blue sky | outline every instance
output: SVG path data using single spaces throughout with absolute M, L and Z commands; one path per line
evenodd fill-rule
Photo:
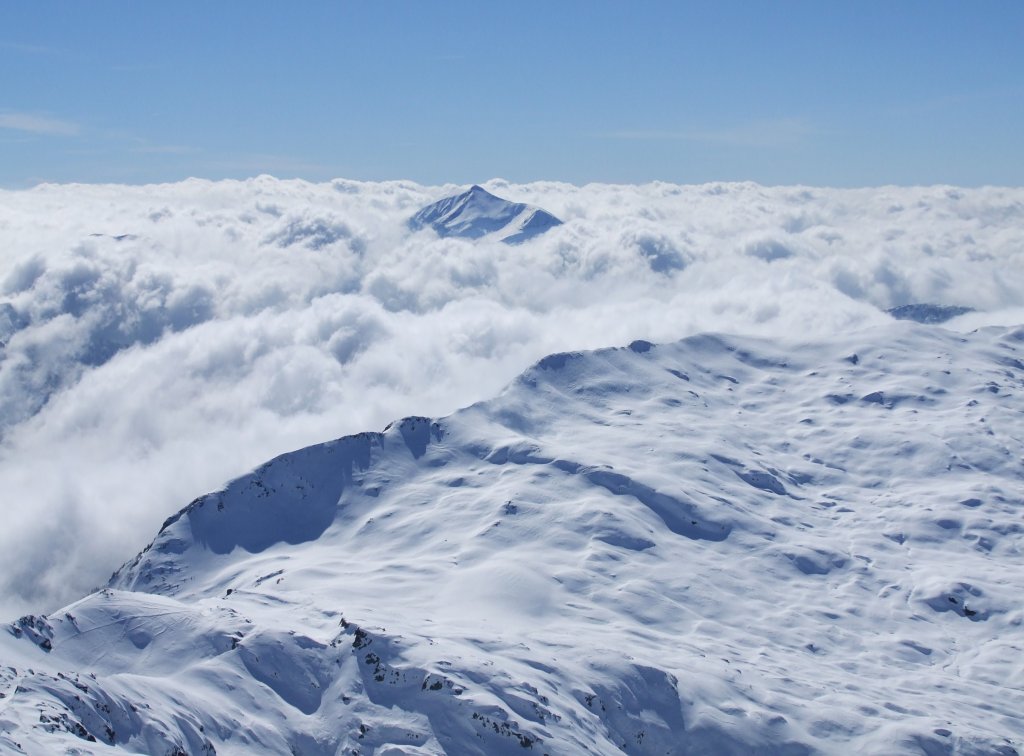
M 320 180 L 335 177 L 469 183 L 488 179 L 687 183 L 728 180 L 843 186 L 950 183 L 963 185 L 1024 184 L 1024 2 L 520 2 L 188 2 L 0 0 L 0 186 L 21 187 L 44 181 L 143 182 L 268 174 Z

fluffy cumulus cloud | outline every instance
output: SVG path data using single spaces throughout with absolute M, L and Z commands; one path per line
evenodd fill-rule
M 493 394 L 529 364 L 550 352 L 622 344 L 638 338 L 666 342 L 703 330 L 816 338 L 885 321 L 887 308 L 921 302 L 968 306 L 978 311 L 960 318 L 965 328 L 1021 320 L 1024 304 L 1024 189 L 891 188 L 856 190 L 767 188 L 751 184 L 633 186 L 488 183 L 492 193 L 544 207 L 566 223 L 524 245 L 437 237 L 432 231 L 410 232 L 405 222 L 419 207 L 460 189 L 399 182 L 313 184 L 262 177 L 245 182 L 190 181 L 145 187 L 53 185 L 0 194 L 0 481 L 4 522 L 0 532 L 0 611 L 50 609 L 92 587 L 147 543 L 163 519 L 196 496 L 278 453 L 337 436 L 375 428 L 406 414 L 440 415 Z

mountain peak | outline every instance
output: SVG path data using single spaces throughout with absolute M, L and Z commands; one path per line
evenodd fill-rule
M 464 192 L 445 198 L 425 207 L 409 220 L 409 226 L 414 231 L 429 227 L 442 237 L 452 236 L 473 239 L 489 236 L 511 244 L 527 241 L 560 224 L 560 220 L 546 211 L 523 203 L 514 203 L 491 193 L 477 183 Z

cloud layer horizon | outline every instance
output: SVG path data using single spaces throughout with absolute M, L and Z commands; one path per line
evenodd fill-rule
M 379 428 L 409 414 L 440 416 L 496 393 L 522 370 L 548 353 L 625 344 L 635 339 L 669 342 L 703 331 L 815 340 L 887 322 L 886 308 L 922 302 L 973 307 L 950 325 L 960 329 L 1024 322 L 1024 189 L 928 187 L 843 190 L 744 184 L 670 185 L 483 184 L 498 196 L 543 207 L 566 223 L 521 246 L 438 237 L 432 231 L 410 232 L 405 223 L 418 209 L 462 187 L 337 181 L 320 184 L 262 176 L 251 180 L 150 185 L 43 185 L 27 191 L 0 191 L 0 477 L 5 525 L 0 536 L 0 613 L 53 610 L 98 584 L 149 541 L 162 521 L 189 501 L 277 454 L 342 435 Z

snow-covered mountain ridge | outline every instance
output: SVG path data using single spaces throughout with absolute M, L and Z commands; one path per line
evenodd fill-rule
M 553 355 L 534 365 L 499 396 L 441 419 L 405 418 L 382 432 L 351 436 L 281 456 L 171 516 L 151 545 L 113 576 L 108 587 L 46 617 L 25 617 L 0 637 L 0 749 L 33 753 L 410 753 L 1019 753 L 1023 745 L 1024 551 L 1021 390 L 1024 386 L 1024 330 L 989 329 L 964 336 L 915 324 L 899 323 L 808 345 L 704 334 L 671 344 Z
M 462 193 L 442 199 L 423 208 L 410 219 L 409 226 L 414 230 L 430 227 L 441 237 L 452 236 L 474 239 L 489 236 L 510 244 L 521 243 L 533 238 L 556 226 L 561 225 L 562 221 L 546 211 L 523 203 L 513 203 L 492 194 L 478 185 L 473 185 L 470 189 Z

